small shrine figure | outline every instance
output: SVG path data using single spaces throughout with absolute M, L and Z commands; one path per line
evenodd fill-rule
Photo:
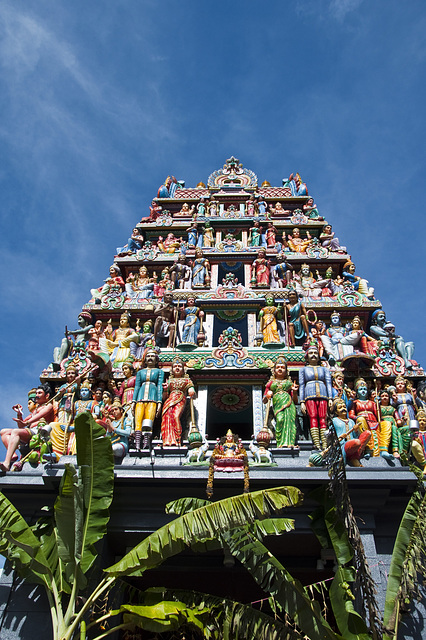
M 282 345 L 278 330 L 277 320 L 282 320 L 282 305 L 275 306 L 275 299 L 273 294 L 270 293 L 265 296 L 266 306 L 261 309 L 259 313 L 260 327 L 263 337 L 263 345 L 266 346 L 272 344 L 278 346 Z
M 282 203 L 278 202 L 275 204 L 275 208 L 272 204 L 269 205 L 269 209 L 271 213 L 272 213 L 274 217 L 283 217 L 283 218 L 292 216 L 291 215 L 291 210 L 285 209 L 283 208 Z
M 290 285 L 292 280 L 291 269 L 291 265 L 286 262 L 284 253 L 279 253 L 277 256 L 277 263 L 273 269 L 273 277 L 276 284 L 278 288 L 284 288 Z
M 141 265 L 137 274 L 130 272 L 126 280 L 125 290 L 129 299 L 133 300 L 149 298 L 153 296 L 154 288 L 154 283 L 153 278 L 150 278 L 146 265 Z
M 265 249 L 261 248 L 258 253 L 258 257 L 254 261 L 252 264 L 251 287 L 264 288 L 269 287 L 270 279 L 270 261 L 266 257 L 266 253 Z
M 209 221 L 206 221 L 205 225 L 203 229 L 203 247 L 210 248 L 214 245 L 214 231 Z
M 296 444 L 297 429 L 296 422 L 296 409 L 298 385 L 292 381 L 288 374 L 287 365 L 285 358 L 279 357 L 274 366 L 273 374 L 266 385 L 263 400 L 264 403 L 272 402 L 272 405 L 276 421 L 275 432 L 276 443 L 278 448 L 287 447 L 294 448 Z
M 244 471 L 244 493 L 249 492 L 249 471 L 247 454 L 240 438 L 229 429 L 226 434 L 227 435 L 218 440 L 210 459 L 209 474 L 206 492 L 208 497 L 211 498 L 213 494 L 213 486 L 214 472 L 233 472 Z
M 296 341 L 301 342 L 305 341 L 309 334 L 309 328 L 307 318 L 307 312 L 303 303 L 299 299 L 297 292 L 294 289 L 290 289 L 288 296 L 288 303 L 286 303 L 286 325 L 288 323 L 288 342 L 289 346 L 296 346 Z
M 170 270 L 171 278 L 174 285 L 175 289 L 181 289 L 188 288 L 190 280 L 191 274 L 191 269 L 187 263 L 185 255 L 180 254 L 178 258 L 174 263 Z
M 16 452 L 20 444 L 28 444 L 32 436 L 38 433 L 39 427 L 54 420 L 54 409 L 51 400 L 51 390 L 49 384 L 45 383 L 38 386 L 34 394 L 31 395 L 31 403 L 27 402 L 30 408 L 30 415 L 24 419 L 22 413 L 23 409 L 21 405 L 17 404 L 12 407 L 13 411 L 18 415 L 13 419 L 17 424 L 17 428 L 5 428 L 0 431 L 0 435 L 2 442 L 6 449 L 6 453 L 4 461 L 0 463 L 0 472 L 5 473 L 9 471 L 11 464 L 17 460 L 17 456 Z
M 172 347 L 175 339 L 175 330 L 177 317 L 176 313 L 177 313 L 173 303 L 173 295 L 169 292 L 165 292 L 164 297 L 164 301 L 158 305 L 154 311 L 156 318 L 154 326 L 154 338 L 156 345 L 161 346 L 159 343 L 161 339 L 167 338 L 168 340 L 167 347 Z
M 192 205 L 190 209 L 188 203 L 183 203 L 181 208 L 179 212 L 175 213 L 176 217 L 192 217 L 193 213 L 195 209 L 195 205 Z
M 142 248 L 144 242 L 144 238 L 141 234 L 138 228 L 134 228 L 130 237 L 127 244 L 127 253 L 130 255 L 135 253 Z
M 313 198 L 309 197 L 307 201 L 303 206 L 303 212 L 309 219 L 314 220 L 323 220 L 323 217 L 320 216 L 316 205 Z
M 121 369 L 122 365 L 130 357 L 130 345 L 132 341 L 138 342 L 139 337 L 135 330 L 130 327 L 130 315 L 127 311 L 120 315 L 119 327 L 113 332 L 109 340 L 107 337 L 107 347 L 113 367 Z M 111 324 L 109 324 L 110 330 L 111 332 Z
M 323 229 L 319 237 L 322 246 L 334 252 L 343 253 L 347 253 L 346 247 L 340 245 L 339 239 L 335 235 L 332 231 L 332 225 L 326 224 Z
M 306 365 L 299 372 L 299 392 L 300 406 L 303 413 L 309 415 L 311 437 L 315 448 L 320 449 L 326 447 L 325 434 L 327 426 L 327 411 L 330 406 L 331 409 L 333 392 L 332 389 L 331 372 L 327 368 L 320 366 L 318 349 L 314 346 L 310 346 L 307 350 L 305 358 Z
M 143 368 L 139 369 L 136 375 L 135 389 L 132 402 L 135 421 L 135 447 L 138 452 L 141 448 L 141 440 L 143 434 L 143 448 L 150 448 L 151 444 L 154 419 L 159 416 L 161 411 L 164 376 L 164 372 L 158 366 L 159 360 L 157 352 L 153 348 L 148 348 L 145 353 L 142 363 Z
M 267 208 L 267 204 L 263 197 L 261 196 L 257 196 L 256 199 L 256 209 L 259 216 L 265 216 L 268 218 Z
M 179 239 L 175 237 L 171 231 L 166 237 L 166 239 L 162 242 L 163 248 L 164 253 L 176 253 L 180 248 L 181 243 Z M 160 249 L 160 241 L 157 243 Z
M 257 211 L 257 205 L 254 194 L 252 194 L 249 198 L 245 205 L 245 215 L 248 217 L 253 217 L 256 215 Z
M 181 344 L 197 346 L 199 339 L 199 335 L 202 330 L 202 322 L 204 315 L 204 313 L 196 304 L 194 296 L 189 296 L 185 307 L 181 313 L 185 320 L 182 331 L 182 337 Z
M 80 378 L 77 374 L 76 368 L 72 365 L 69 365 L 66 371 L 66 383 L 60 386 L 55 397 L 59 398 L 56 410 L 56 421 L 63 425 L 69 426 L 73 420 L 73 408 L 75 396 L 78 395 Z
M 74 406 L 74 411 L 75 417 L 81 413 L 86 412 L 92 413 L 94 408 L 96 404 L 96 400 L 92 398 L 92 393 L 89 381 L 88 380 L 84 380 L 80 387 L 79 394 L 79 399 L 75 401 Z
M 342 369 L 336 369 L 332 375 L 332 383 L 333 387 L 332 392 L 333 401 L 335 401 L 338 399 L 344 400 L 347 411 L 351 410 L 353 394 L 350 388 L 345 385 L 344 378 L 344 374 Z
M 386 315 L 383 309 L 378 309 L 372 313 L 372 323 L 370 328 L 370 332 L 375 339 L 388 343 L 392 347 L 394 347 L 397 353 L 404 361 L 405 367 L 408 369 L 412 369 L 413 365 L 412 361 L 415 346 L 413 342 L 405 342 L 401 336 L 395 335 L 394 330 L 394 326 L 386 321 Z
M 195 247 L 197 245 L 198 233 L 198 226 L 196 222 L 192 222 L 192 224 L 186 230 L 188 234 L 188 247 L 191 248 Z
M 288 245 L 291 251 L 301 253 L 306 253 L 307 247 L 311 244 L 312 240 L 311 236 L 308 230 L 306 233 L 306 238 L 307 239 L 303 240 L 300 235 L 300 229 L 296 227 L 293 230 L 293 234 L 288 236 Z
M 412 445 L 412 452 L 415 459 L 418 464 L 422 470 L 424 475 L 426 475 L 426 412 L 422 409 L 417 412 L 417 420 L 419 424 L 419 430 L 413 440 Z
M 271 223 L 273 222 L 268 222 L 265 237 L 267 247 L 272 249 L 275 248 L 276 242 L 276 238 L 277 230 L 273 224 Z
M 395 391 L 392 395 L 391 403 L 395 408 L 395 417 L 400 426 L 408 426 L 411 420 L 416 420 L 416 407 L 413 395 L 407 391 L 407 381 L 401 376 L 395 377 Z
M 261 239 L 262 229 L 260 226 L 258 221 L 255 221 L 253 225 L 249 230 L 248 242 L 248 246 L 253 247 L 259 247 L 261 243 Z
M 163 386 L 163 404 L 161 428 L 161 437 L 163 442 L 163 446 L 181 446 L 182 425 L 180 420 L 185 407 L 187 395 L 192 403 L 196 394 L 194 386 L 192 381 L 185 371 L 185 363 L 179 358 L 175 358 L 172 364 L 170 376 L 168 380 Z
M 343 276 L 344 280 L 348 282 L 352 285 L 355 290 L 364 295 L 369 299 L 374 300 L 374 288 L 368 286 L 368 281 L 355 275 L 356 268 L 354 263 L 349 260 L 344 264 L 343 269 Z
M 129 446 L 129 437 L 132 431 L 132 419 L 124 414 L 123 408 L 118 399 L 115 399 L 112 405 L 111 414 L 107 435 L 111 438 L 112 449 L 115 462 L 121 463 L 124 457 L 128 454 Z
M 147 220 L 149 222 L 155 222 L 157 218 L 161 215 L 162 211 L 162 208 L 154 199 L 149 207 L 150 211 L 150 214 Z M 141 222 L 143 222 L 147 219 L 143 218 L 142 218 Z
M 210 264 L 207 258 L 204 257 L 201 249 L 197 248 L 195 252 L 195 259 L 193 263 L 192 272 L 192 288 L 206 288 L 210 287 Z
M 362 432 L 358 435 L 357 429 L 354 420 L 348 417 L 345 403 L 342 398 L 337 398 L 333 404 L 335 416 L 332 420 L 333 427 L 338 438 L 341 448 L 344 462 L 350 466 L 357 467 L 362 466 L 360 460 L 364 455 L 371 438 L 371 432 L 367 430 Z

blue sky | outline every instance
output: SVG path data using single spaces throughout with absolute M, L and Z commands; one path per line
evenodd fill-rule
M 170 173 L 194 187 L 233 154 L 259 177 L 277 185 L 293 171 L 299 171 L 321 211 L 353 256 L 358 274 L 369 279 L 398 333 L 416 343 L 415 358 L 426 366 L 424 271 L 425 197 L 426 10 L 422 1 L 298 0 L 294 2 L 235 0 L 231 3 L 188 0 L 84 2 L 3 0 L 0 9 L 0 135 L 3 159 L 0 166 L 2 299 L 0 426 L 11 425 L 11 405 L 18 401 L 26 404 L 26 390 L 37 384 L 40 371 L 51 361 L 53 347 L 61 342 L 64 326 L 75 328 L 79 309 L 90 298 L 89 288 L 102 285 L 116 247 L 124 244 L 133 226 L 145 213 L 159 186 Z

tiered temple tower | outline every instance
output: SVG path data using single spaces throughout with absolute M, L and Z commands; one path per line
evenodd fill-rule
M 292 175 L 278 187 L 258 183 L 257 176 L 233 157 L 193 189 L 170 176 L 160 188 L 147 213 L 135 226 L 126 245 L 118 248 L 106 282 L 93 290 L 78 319 L 78 328 L 68 333 L 55 350 L 53 362 L 41 373 L 41 382 L 50 384 L 51 397 L 59 391 L 51 433 L 54 463 L 32 467 L 25 463 L 20 474 L 8 472 L 2 481 L 5 489 L 33 518 L 44 503 L 52 498 L 50 488 L 58 482 L 64 462 L 73 452 L 72 424 L 77 412 L 88 408 L 112 435 L 115 446 L 117 485 L 109 539 L 114 555 L 119 555 L 144 533 L 162 524 L 161 507 L 168 499 L 205 491 L 208 481 L 212 489 L 212 470 L 221 471 L 221 455 L 236 473 L 215 475 L 215 495 L 220 497 L 241 492 L 243 466 L 249 470 L 251 489 L 294 483 L 305 491 L 328 481 L 322 452 L 326 445 L 326 430 L 332 423 L 349 437 L 365 435 L 342 450 L 349 465 L 357 467 L 348 471 L 349 486 L 364 523 L 362 532 L 370 559 L 387 558 L 397 522 L 414 478 L 398 459 L 404 452 L 410 456 L 417 419 L 422 429 L 425 404 L 424 371 L 413 358 L 414 344 L 396 334 L 367 280 L 359 276 L 346 247 L 342 245 L 298 174 Z M 305 518 L 307 506 L 286 549 L 277 552 L 292 572 L 305 582 L 326 578 L 327 567 L 320 569 L 320 550 Z M 230 429 L 238 434 L 226 454 L 226 442 L 213 453 L 214 465 L 209 462 L 215 442 Z M 197 587 L 196 568 L 191 558 L 185 558 L 186 586 Z M 213 585 L 222 582 L 207 559 L 204 571 Z M 182 586 L 182 574 L 174 581 L 172 568 L 158 578 Z M 151 401 L 155 413 L 138 414 L 138 405 Z M 424 454 L 419 437 L 416 459 L 423 467 Z M 158 386 L 150 397 L 147 381 Z M 336 405 L 339 398 L 345 405 L 339 414 Z M 153 370 L 161 372 L 153 383 Z

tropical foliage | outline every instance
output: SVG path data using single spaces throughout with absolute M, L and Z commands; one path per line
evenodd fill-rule
M 53 511 L 31 528 L 4 495 L 0 500 L 0 551 L 23 577 L 44 586 L 49 601 L 54 640 L 101 639 L 121 629 L 132 630 L 143 628 L 155 634 L 187 628 L 208 639 L 256 638 L 262 640 L 294 640 L 305 638 L 312 640 L 375 640 L 383 634 L 372 615 L 368 624 L 354 606 L 358 568 L 363 556 L 355 549 L 353 523 L 349 526 L 331 491 L 316 495 L 320 505 L 312 517 L 312 527 L 323 546 L 334 550 L 337 567 L 334 579 L 326 588 L 333 615 L 328 615 L 311 596 L 311 592 L 294 579 L 263 542 L 265 537 L 283 535 L 294 528 L 294 521 L 279 516 L 283 508 L 301 504 L 303 497 L 297 488 L 283 487 L 245 494 L 212 503 L 194 498 L 185 498 L 169 504 L 166 510 L 178 517 L 147 537 L 118 562 L 104 570 L 91 594 L 88 589 L 89 570 L 96 567 L 96 545 L 105 535 L 113 493 L 114 472 L 110 440 L 104 437 L 104 430 L 86 413 L 76 419 L 77 466 L 66 465 Z M 188 547 L 198 552 L 221 547 L 241 562 L 269 598 L 269 614 L 249 605 L 207 594 L 181 590 L 151 589 L 141 592 L 134 589 L 131 603 L 112 609 L 108 603 L 108 595 L 114 587 L 143 574 Z M 386 640 L 396 640 L 401 612 L 416 592 L 417 573 L 423 570 L 425 545 L 426 505 L 423 484 L 420 480 L 401 522 L 395 545 L 390 573 L 383 626 Z M 107 605 L 96 615 L 96 605 L 101 601 Z

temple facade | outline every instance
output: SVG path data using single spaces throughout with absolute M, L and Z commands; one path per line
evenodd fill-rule
M 183 181 L 169 176 L 114 257 L 104 283 L 96 283 L 72 330 L 67 332 L 29 395 L 29 417 L 18 412 L 18 427 L 26 431 L 16 443 L 11 429 L 1 431 L 7 453 L 0 482 L 6 495 L 34 522 L 44 504 L 51 504 L 66 462 L 75 456 L 74 419 L 80 412 L 89 411 L 111 438 L 115 462 L 116 488 L 105 554 L 116 558 L 142 537 L 165 522 L 164 505 L 168 500 L 189 495 L 222 497 L 279 485 L 295 485 L 305 493 L 328 482 L 327 459 L 330 429 L 339 439 L 353 505 L 362 522 L 361 533 L 381 600 L 397 525 L 416 480 L 406 465 L 408 458 L 425 469 L 426 391 L 423 368 L 415 359 L 414 344 L 397 333 L 365 275 L 358 273 L 348 251 L 298 173 L 282 180 L 282 185 L 259 184 L 256 174 L 232 156 L 204 182 L 188 189 Z M 140 580 L 141 587 L 153 584 L 200 589 L 208 582 L 213 592 L 249 602 L 260 596 L 256 585 L 246 581 L 241 568 L 217 562 L 218 554 L 203 556 L 202 562 L 189 553 Z M 323 553 L 309 526 L 308 515 L 313 507 L 309 499 L 290 515 L 296 519 L 296 529 L 284 541 L 274 541 L 274 553 L 303 584 L 315 584 L 333 574 L 332 556 Z M 31 613 L 23 590 L 6 570 L 1 587 L 11 600 L 1 615 L 1 638 L 36 638 L 30 618 L 39 620 L 40 637 L 49 637 L 44 604 Z M 13 625 L 17 615 L 23 617 L 21 625 Z

